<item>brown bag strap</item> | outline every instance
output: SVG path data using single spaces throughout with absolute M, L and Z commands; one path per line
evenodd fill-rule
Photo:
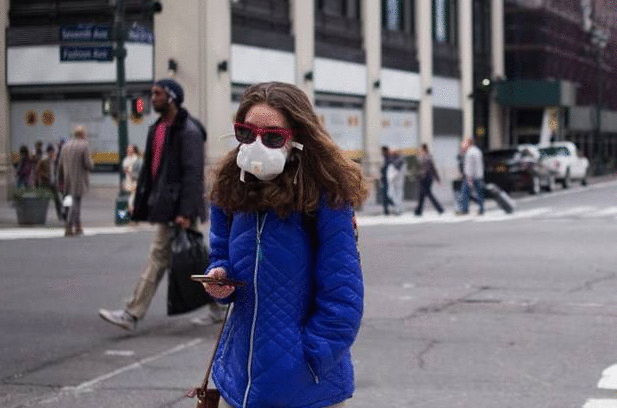
M 216 352 L 220 343 L 225 326 L 229 315 L 231 306 L 229 305 L 226 310 L 225 315 L 222 322 L 221 329 L 219 333 L 210 359 L 202 385 L 198 388 L 194 388 L 188 391 L 186 395 L 191 398 L 197 395 L 203 394 L 207 389 L 208 384 L 211 371 Z

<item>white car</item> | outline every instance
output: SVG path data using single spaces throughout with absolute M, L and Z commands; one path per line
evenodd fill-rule
M 573 180 L 580 181 L 583 186 L 587 185 L 589 170 L 589 163 L 588 159 L 582 156 L 574 143 L 567 141 L 552 142 L 550 146 L 540 148 L 541 160 L 549 169 L 555 173 L 557 181 L 561 183 L 564 188 L 568 188 Z

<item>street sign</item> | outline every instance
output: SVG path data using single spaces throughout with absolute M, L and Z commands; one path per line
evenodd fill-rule
M 84 24 L 61 25 L 60 30 L 60 41 L 73 42 L 104 42 L 112 40 L 112 31 L 110 25 L 98 24 Z
M 126 35 L 126 41 L 131 42 L 135 42 L 151 44 L 153 43 L 154 37 L 153 33 L 146 27 L 143 26 L 136 23 L 132 23 L 134 24 L 127 30 Z
M 60 46 L 60 62 L 85 62 L 89 61 L 108 62 L 113 61 L 114 55 L 112 46 Z

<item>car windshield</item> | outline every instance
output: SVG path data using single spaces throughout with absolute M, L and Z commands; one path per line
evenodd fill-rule
M 549 147 L 543 148 L 539 150 L 542 157 L 555 156 L 567 156 L 569 155 L 569 151 L 566 147 L 560 146 L 552 146 L 554 147 Z

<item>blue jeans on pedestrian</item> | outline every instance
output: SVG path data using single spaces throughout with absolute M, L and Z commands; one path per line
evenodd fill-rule
M 480 213 L 484 213 L 484 207 L 483 203 L 484 199 L 484 184 L 483 179 L 473 179 L 471 187 L 467 180 L 463 180 L 461 191 L 461 212 L 465 213 L 469 211 L 469 206 L 470 194 L 472 194 L 471 188 L 473 188 L 473 192 L 477 198 L 477 202 L 479 206 Z

